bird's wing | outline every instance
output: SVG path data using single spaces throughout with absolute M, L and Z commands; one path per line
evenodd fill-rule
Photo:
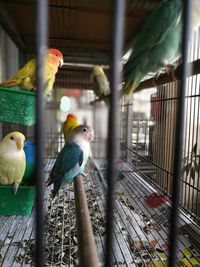
M 18 86 L 22 84 L 22 82 L 26 82 L 25 83 L 27 87 L 27 84 L 31 83 L 31 85 L 35 82 L 35 78 L 36 62 L 34 58 L 27 63 L 14 75 L 8 80 L 4 81 L 5 82 L 0 83 L 0 86 L 13 87 Z M 28 89 L 32 86 L 28 86 L 29 87 Z
M 144 23 L 135 39 L 133 43 L 133 50 L 127 62 L 124 67 L 124 76 L 126 76 L 128 72 L 132 69 L 134 60 L 142 56 L 149 50 L 163 41 L 167 34 L 175 28 L 177 24 L 180 20 L 182 15 L 182 0 L 175 0 L 173 1 L 163 1 L 159 7 L 150 15 Z
M 20 78 L 28 77 L 27 76 L 31 77 L 35 75 L 36 67 L 36 61 L 37 60 L 33 59 L 31 60 L 24 65 L 16 74 L 12 77 L 13 79 L 21 77 Z
M 92 83 L 93 89 L 97 97 L 100 97 L 101 95 L 98 81 L 97 76 L 94 75 L 92 78 Z
M 81 167 L 83 160 L 83 152 L 77 144 L 71 142 L 70 144 L 69 142 L 65 144 L 65 145 L 58 156 L 58 157 L 55 163 L 51 172 L 49 180 L 47 182 L 47 186 L 50 185 L 64 176 L 65 173 L 73 168 L 78 162 Z
M 44 84 L 44 94 L 46 95 L 50 94 L 53 88 L 54 80 L 55 82 L 55 75 L 51 77 L 48 77 L 50 78 L 46 80 Z

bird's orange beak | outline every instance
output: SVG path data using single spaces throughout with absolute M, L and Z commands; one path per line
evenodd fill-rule
M 21 139 L 18 139 L 16 143 L 17 145 L 17 147 L 20 151 L 23 147 L 23 143 Z
M 59 61 L 60 62 L 59 67 L 62 67 L 64 63 L 64 61 L 62 57 Z

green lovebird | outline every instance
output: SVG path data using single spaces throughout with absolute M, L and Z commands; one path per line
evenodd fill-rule
M 123 78 L 124 84 L 122 90 L 122 95 L 130 94 L 134 92 L 134 91 L 140 83 L 149 72 L 159 72 L 168 65 L 172 65 L 181 55 L 182 26 L 183 0 L 165 0 L 148 16 L 138 33 L 133 42 L 131 55 L 123 68 Z M 200 0 L 192 0 L 192 31 L 197 29 L 200 24 Z
M 174 60 L 174 56 L 179 57 L 180 55 L 180 50 L 181 34 L 182 24 L 181 20 L 182 14 L 182 0 L 168 0 L 162 2 L 157 9 L 156 9 L 148 16 L 135 39 L 133 43 L 133 50 L 127 62 L 124 66 L 123 71 L 123 76 L 125 82 L 122 89 L 122 94 L 131 94 L 136 88 L 144 77 L 150 72 L 156 72 L 163 68 L 166 65 L 172 63 L 171 60 L 175 61 Z

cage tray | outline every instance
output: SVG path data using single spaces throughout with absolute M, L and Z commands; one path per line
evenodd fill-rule
M 20 186 L 16 194 L 14 196 L 13 191 L 13 187 L 9 185 L 10 186 L 0 186 L 0 214 L 3 215 L 29 215 L 31 212 L 34 203 L 35 197 L 35 187 L 33 186 Z
M 16 123 L 29 126 L 33 125 L 35 122 L 35 108 L 36 94 L 32 92 L 28 92 L 24 90 L 20 90 L 13 88 L 0 87 L 0 121 L 3 122 Z

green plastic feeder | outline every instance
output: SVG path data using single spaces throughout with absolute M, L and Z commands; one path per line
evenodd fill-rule
M 3 122 L 15 123 L 30 126 L 34 124 L 36 119 L 35 116 L 35 110 L 36 94 L 32 92 L 28 92 L 24 90 L 20 90 L 13 88 L 9 89 L 11 88 L 0 87 L 0 121 Z
M 13 191 L 13 186 L 7 185 L 9 186 L 0 186 L 0 215 L 28 215 L 31 213 L 33 205 L 34 205 L 35 197 L 35 187 L 33 186 L 19 186 L 19 188 L 16 194 L 14 196 Z

